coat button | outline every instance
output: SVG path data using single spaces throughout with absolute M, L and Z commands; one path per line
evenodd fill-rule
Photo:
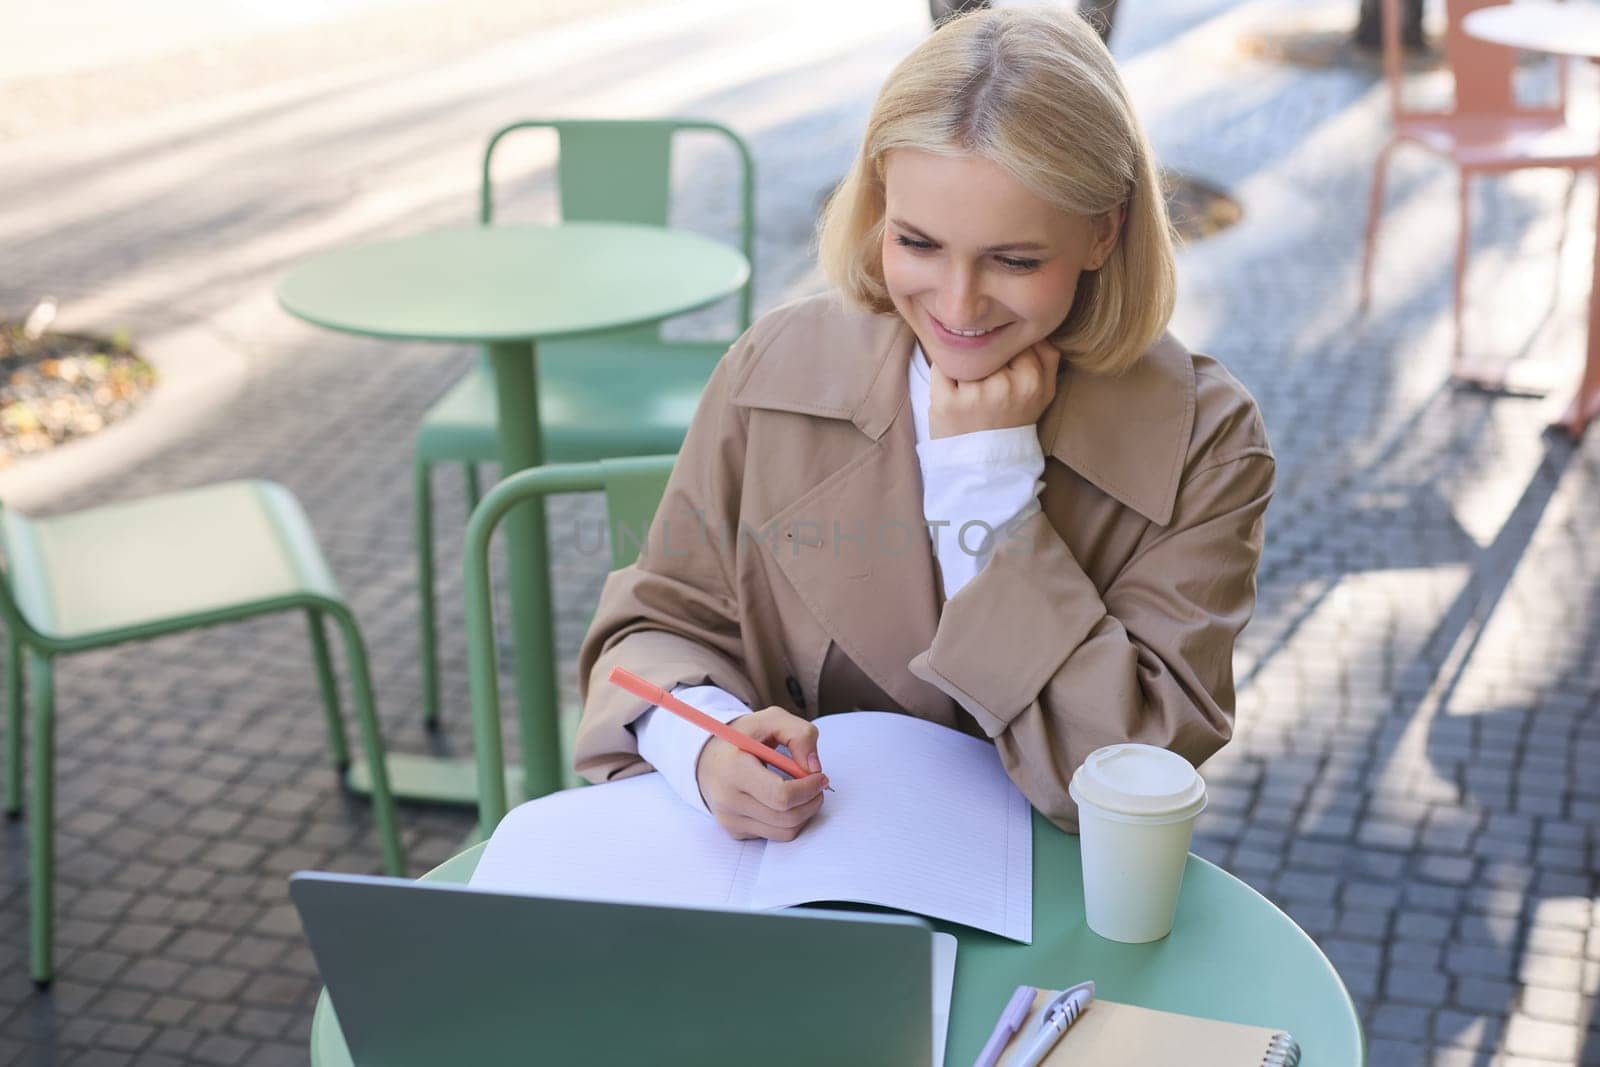
M 797 710 L 805 710 L 807 706 L 803 691 L 796 678 L 789 676 L 786 680 L 786 688 Z

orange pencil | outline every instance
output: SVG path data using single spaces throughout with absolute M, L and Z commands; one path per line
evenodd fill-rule
M 800 766 L 797 762 L 682 701 L 672 694 L 621 667 L 614 667 L 608 676 L 608 681 L 679 716 L 694 725 L 732 744 L 763 762 L 779 769 L 795 778 L 805 778 L 815 773 Z

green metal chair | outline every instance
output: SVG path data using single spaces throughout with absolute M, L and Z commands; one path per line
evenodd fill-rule
M 582 464 L 554 464 L 523 471 L 497 484 L 475 509 L 468 526 L 465 555 L 468 649 L 480 814 L 479 834 L 486 838 L 508 809 L 488 558 L 490 542 L 498 524 L 512 508 L 530 502 L 540 507 L 548 495 L 602 490 L 606 496 L 613 569 L 629 565 L 638 556 L 676 458 L 672 455 L 600 460 Z M 522 762 L 522 792 L 530 799 L 562 788 L 563 749 L 558 708 L 519 709 Z
M 21 812 L 23 785 L 24 652 L 31 677 L 32 787 L 29 809 L 31 856 L 31 964 L 34 981 L 44 986 L 53 976 L 54 659 L 59 656 L 270 613 L 302 610 L 307 618 L 335 762 L 342 773 L 351 764 L 324 626 L 330 618 L 341 632 L 348 657 L 361 740 L 370 772 L 375 814 L 387 871 L 399 877 L 405 869 L 364 646 L 355 618 L 340 593 L 299 504 L 285 488 L 266 481 L 234 481 L 39 519 L 0 508 L 0 619 L 6 627 L 8 710 L 5 809 L 12 818 Z
M 706 380 L 733 338 L 709 342 L 664 340 L 656 324 L 540 343 L 537 363 L 545 461 L 555 463 L 674 452 L 679 448 Z M 558 187 L 561 217 L 569 221 L 610 221 L 666 226 L 669 212 L 671 150 L 675 134 L 697 131 L 722 136 L 734 147 L 739 161 L 740 249 L 753 262 L 753 159 L 746 144 L 727 127 L 701 120 L 527 120 L 503 128 L 490 139 L 482 165 L 480 223 L 490 226 L 495 218 L 491 169 L 495 149 L 509 133 L 530 129 L 554 130 L 558 139 Z M 424 713 L 428 726 L 437 726 L 440 704 L 436 648 L 431 467 L 440 461 L 465 464 L 469 506 L 475 506 L 479 493 L 476 464 L 498 460 L 494 385 L 482 359 L 423 416 L 414 459 Z M 737 333 L 750 324 L 752 289 L 748 282 L 738 297 Z

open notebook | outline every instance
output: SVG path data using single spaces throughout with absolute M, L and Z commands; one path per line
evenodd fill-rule
M 769 909 L 823 901 L 859 902 L 905 910 L 1031 943 L 1032 897 L 1031 815 L 1027 801 L 1008 778 L 992 744 L 902 713 L 856 712 L 819 718 L 819 753 L 832 786 L 820 813 L 793 842 L 734 841 L 715 822 L 684 804 L 656 773 L 555 794 L 516 807 L 495 829 L 471 881 L 476 886 L 542 895 L 625 902 Z

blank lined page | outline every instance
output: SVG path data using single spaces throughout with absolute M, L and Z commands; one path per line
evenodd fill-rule
M 648 904 L 746 907 L 764 843 L 734 841 L 717 823 L 687 806 L 655 772 L 616 782 L 565 791 L 524 803 L 511 811 L 494 831 L 470 883 L 474 886 L 535 895 Z
M 768 843 L 750 904 L 759 909 L 819 901 L 852 901 L 884 905 L 982 929 L 1017 941 L 1031 942 L 1032 896 L 1031 814 L 1028 803 L 1008 777 L 992 744 L 908 715 L 878 712 L 854 712 L 819 718 L 819 754 L 835 792 L 826 795 L 821 813 L 792 843 Z

